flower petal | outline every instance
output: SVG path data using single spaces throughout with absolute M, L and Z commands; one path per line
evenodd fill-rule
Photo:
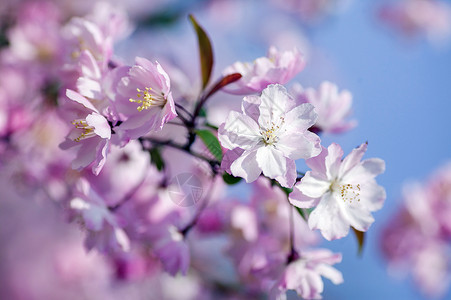
M 358 147 L 352 150 L 352 152 L 344 158 L 340 168 L 340 177 L 343 177 L 344 174 L 358 164 L 361 160 L 367 149 L 367 143 L 363 143 Z
M 281 152 L 273 147 L 269 146 L 266 146 L 258 148 L 256 156 L 259 168 L 261 169 L 264 175 L 270 178 L 274 179 L 279 176 L 285 176 L 287 169 L 286 162 L 285 158 Z
M 344 154 L 342 149 L 338 144 L 334 143 L 332 143 L 328 148 L 328 154 L 325 158 L 325 164 L 327 172 L 327 177 L 330 179 L 334 179 L 338 177 L 341 164 L 341 160 Z
M 242 156 L 235 160 L 230 167 L 232 175 L 244 178 L 248 184 L 249 183 L 255 181 L 259 177 L 261 173 L 261 169 L 258 165 L 256 158 L 257 151 L 247 151 L 249 152 L 244 152 Z
M 278 176 L 275 179 L 284 187 L 291 188 L 295 184 L 297 176 L 296 167 L 295 161 L 291 159 L 285 157 L 287 169 L 284 175 Z
M 303 132 L 315 124 L 315 123 L 318 118 L 318 116 L 314 109 L 314 106 L 308 103 L 303 103 L 286 113 L 285 118 L 287 128 L 292 131 L 298 131 Z
M 287 107 L 290 106 L 290 102 L 294 101 L 288 93 L 284 86 L 277 84 L 272 84 L 267 86 L 262 92 L 261 99 L 261 103 L 259 108 L 260 114 L 258 123 L 265 128 L 271 128 L 275 124 L 279 124 L 281 119 L 285 116 L 285 112 L 287 111 Z
M 341 238 L 347 235 L 349 231 L 349 223 L 345 216 L 344 216 L 337 200 L 333 197 L 331 193 L 326 193 L 321 199 L 317 207 L 313 210 L 309 216 L 308 224 L 311 230 L 319 229 L 324 238 L 328 240 L 332 240 Z
M 315 174 L 309 171 L 308 171 L 298 184 L 294 187 L 296 188 L 307 197 L 318 198 L 324 195 L 330 188 L 331 182 L 327 180 L 323 180 L 322 178 L 315 176 Z
M 308 131 L 301 134 L 296 132 L 288 132 L 280 136 L 278 141 L 276 145 L 276 148 L 283 152 L 284 156 L 294 160 L 301 159 L 307 159 L 318 155 L 321 151 L 320 138 L 315 134 Z
M 300 208 L 311 208 L 316 207 L 320 200 L 320 198 L 312 198 L 305 195 L 298 189 L 297 184 L 293 189 L 292 193 L 289 194 L 289 202 L 293 205 Z
M 222 146 L 228 149 L 241 148 L 246 150 L 254 147 L 258 143 L 261 138 L 259 131 L 259 128 L 256 122 L 250 117 L 235 111 L 229 113 L 223 127 L 221 124 L 218 134 L 219 141 L 220 141 Z

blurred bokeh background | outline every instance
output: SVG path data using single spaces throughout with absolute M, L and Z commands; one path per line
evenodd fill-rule
M 383 229 L 402 204 L 401 193 L 403 184 L 410 180 L 422 181 L 431 173 L 451 159 L 451 45 L 445 29 L 436 36 L 417 30 L 404 31 L 383 18 L 383 6 L 401 1 L 317 1 L 325 4 L 316 9 L 296 11 L 286 7 L 297 1 L 241 0 L 160 0 L 136 0 L 132 1 L 113 1 L 119 5 L 124 5 L 136 21 L 132 34 L 116 46 L 115 53 L 127 63 L 132 63 L 136 55 L 163 62 L 167 61 L 179 67 L 187 76 L 187 86 L 197 86 L 200 79 L 196 38 L 187 18 L 188 13 L 193 14 L 211 38 L 215 55 L 214 78 L 218 77 L 224 68 L 236 61 L 251 61 L 265 54 L 271 44 L 283 49 L 299 48 L 306 55 L 306 68 L 290 83 L 297 82 L 306 87 L 317 87 L 324 80 L 336 83 L 340 89 L 348 89 L 353 95 L 353 118 L 358 121 L 358 126 L 345 134 L 320 136 L 325 147 L 332 142 L 340 144 L 346 153 L 367 140 L 369 145 L 366 157 L 380 157 L 386 161 L 386 172 L 378 178 L 378 183 L 386 188 L 387 197 L 384 207 L 374 214 L 376 221 L 367 233 L 362 256 L 357 255 L 357 243 L 354 236 L 331 242 L 323 241 L 322 246 L 343 254 L 343 262 L 335 266 L 343 273 L 344 283 L 336 286 L 325 279 L 324 299 L 430 299 L 427 295 L 422 294 L 413 280 L 401 271 L 388 271 L 388 264 L 382 255 L 380 241 Z M 38 220 L 42 209 L 27 205 L 22 198 L 19 207 L 5 206 L 0 215 L 0 234 L 10 237 L 16 223 L 34 225 L 31 220 Z M 30 262 L 21 262 L 21 268 L 28 268 L 31 264 L 35 273 L 46 249 L 52 251 L 58 247 L 39 236 L 56 225 L 46 219 L 39 231 L 28 236 L 17 232 L 17 240 L 35 238 L 43 247 L 42 252 L 28 251 L 25 255 Z M 75 243 L 74 256 L 81 250 L 79 233 L 68 227 L 57 234 L 63 239 L 70 239 L 61 244 Z M 239 108 L 240 97 L 218 93 L 211 102 L 221 106 L 221 102 L 230 101 L 226 106 Z M 90 2 L 82 1 L 86 7 L 65 0 L 65 5 L 79 15 L 90 9 Z M 17 1 L 1 0 L 0 11 L 4 14 Z M 246 185 L 230 190 L 231 195 L 246 193 Z M 124 289 L 124 299 L 128 298 L 130 290 Z M 441 299 L 451 299 L 449 290 Z M 299 164 L 299 170 L 305 169 L 305 165 Z M 11 242 L 2 238 L 2 244 Z M 16 258 L 12 255 L 8 263 Z M 19 245 L 21 241 L 11 241 Z

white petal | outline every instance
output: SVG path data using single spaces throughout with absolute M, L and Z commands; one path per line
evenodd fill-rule
M 301 134 L 294 132 L 288 132 L 280 136 L 280 137 L 276 145 L 276 148 L 283 152 L 284 156 L 288 157 L 293 160 L 302 159 L 307 159 L 318 155 L 321 151 L 320 138 L 315 134 L 307 131 Z
M 293 192 L 289 194 L 289 202 L 293 205 L 300 208 L 310 208 L 314 207 L 319 203 L 320 199 L 321 198 L 312 198 L 305 195 L 298 189 L 297 185 L 293 188 Z
M 308 197 L 314 198 L 318 198 L 322 196 L 329 190 L 331 183 L 330 181 L 324 180 L 322 178 L 318 178 L 313 172 L 308 171 L 298 184 L 297 183 L 295 187 L 301 192 Z
M 290 130 L 304 132 L 309 128 L 314 125 L 318 117 L 318 116 L 314 109 L 314 106 L 308 103 L 303 103 L 290 111 L 286 113 L 285 117 L 286 125 Z
M 341 157 L 342 159 L 344 153 L 343 152 L 342 148 L 337 144 L 336 143 L 332 143 L 328 148 L 328 154 L 325 158 L 325 164 L 327 172 L 327 177 L 331 179 L 332 179 L 336 178 L 339 174 L 339 170 L 341 165 Z
M 353 203 L 346 202 L 344 203 L 339 203 L 342 208 L 343 214 L 348 221 L 351 226 L 360 231 L 367 231 L 370 225 L 374 222 L 374 218 L 372 217 L 371 213 L 362 201 L 358 202 L 353 200 Z
M 256 122 L 258 122 L 258 119 L 260 115 L 259 107 L 261 102 L 260 97 L 256 95 L 251 95 L 243 98 L 242 106 L 242 110 L 244 114 L 250 117 Z
M 326 174 L 327 172 L 325 164 L 325 159 L 328 154 L 328 149 L 321 146 L 322 150 L 319 155 L 316 156 L 306 160 L 306 162 L 307 166 L 311 168 L 313 172 L 317 173 L 318 174 L 323 174 L 324 179 L 328 178 L 327 177 Z
M 319 229 L 324 238 L 328 240 L 332 240 L 341 238 L 347 235 L 349 231 L 349 223 L 343 214 L 336 199 L 332 195 L 331 193 L 326 193 L 322 198 L 316 208 L 312 212 L 309 216 L 308 224 L 311 230 Z
M 219 140 L 222 146 L 229 149 L 240 148 L 247 150 L 253 147 L 258 143 L 261 138 L 259 131 L 259 127 L 256 122 L 249 117 L 245 115 L 238 112 L 233 111 L 230 112 L 224 125 L 218 133 Z
M 256 157 L 257 159 L 258 165 L 262 171 L 265 176 L 275 179 L 276 177 L 285 175 L 287 170 L 286 162 L 285 158 L 282 153 L 278 150 L 271 146 L 265 146 L 258 148 Z
M 291 188 L 295 184 L 297 176 L 296 167 L 294 160 L 287 158 L 285 158 L 287 168 L 285 174 L 276 177 L 275 179 L 284 187 Z
M 244 152 L 242 156 L 235 160 L 230 167 L 232 175 L 243 178 L 249 183 L 254 181 L 261 175 L 261 170 L 258 165 L 256 158 L 257 151 L 251 151 L 247 152 Z
M 319 274 L 332 281 L 332 283 L 337 284 L 335 285 L 340 284 L 344 282 L 343 278 L 342 273 L 333 267 L 329 265 L 325 264 L 319 264 L 315 269 Z
M 364 143 L 358 147 L 352 150 L 352 152 L 343 159 L 340 170 L 340 177 L 344 177 L 342 176 L 349 170 L 358 164 L 363 156 L 367 149 L 367 145 L 368 144 Z
M 356 165 L 345 173 L 342 178 L 343 181 L 349 183 L 363 183 L 371 180 L 377 176 L 385 171 L 385 163 L 383 160 L 376 158 L 371 158 L 373 159 L 368 159 Z
M 293 101 L 287 92 L 284 86 L 277 84 L 273 85 L 270 85 L 262 91 L 261 99 L 261 103 L 259 108 L 260 112 L 259 121 L 258 123 L 266 128 L 270 128 L 272 125 L 272 123 L 278 124 L 287 111 L 286 107 L 290 105 L 288 104 Z
M 361 186 L 360 196 L 361 202 L 363 202 L 367 209 L 371 211 L 375 211 L 381 209 L 386 198 L 386 193 L 384 188 L 376 184 L 375 180 L 370 181 L 372 182 L 368 182 Z

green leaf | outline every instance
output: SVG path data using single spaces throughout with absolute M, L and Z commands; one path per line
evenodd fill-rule
M 225 172 L 222 177 L 223 177 L 224 182 L 229 185 L 233 185 L 238 183 L 243 179 L 240 177 L 234 177 L 234 176 L 229 174 Z
M 199 112 L 199 116 L 201 117 L 205 117 L 206 118 L 207 117 L 207 113 L 205 109 L 206 108 L 201 108 Z
M 358 255 L 362 255 L 362 253 L 365 237 L 365 232 L 363 232 L 359 231 L 354 228 L 352 228 L 357 239 L 358 245 Z
M 213 57 L 213 53 L 211 43 L 209 38 L 201 26 L 197 22 L 193 15 L 189 15 L 189 18 L 197 34 L 199 47 L 199 52 L 201 68 L 202 78 L 202 87 L 204 90 L 209 81 L 211 74 L 214 60 Z
M 165 168 L 165 164 L 163 159 L 162 158 L 159 148 L 153 148 L 149 150 L 148 150 L 151 157 L 151 164 L 155 165 L 158 170 L 160 171 L 164 169 Z
M 207 130 L 196 130 L 195 132 L 202 140 L 207 147 L 211 154 L 220 162 L 221 162 L 222 158 L 222 149 L 219 142 L 217 138 L 211 131 Z
M 301 217 L 306 221 L 307 221 L 307 219 L 304 212 L 301 208 L 294 206 Z

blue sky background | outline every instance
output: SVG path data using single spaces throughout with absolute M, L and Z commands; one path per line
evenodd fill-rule
M 379 250 L 380 231 L 399 206 L 402 184 L 408 180 L 422 180 L 451 158 L 451 46 L 438 47 L 421 39 L 405 40 L 378 22 L 376 14 L 381 1 L 355 0 L 346 12 L 331 18 L 316 26 L 305 27 L 292 15 L 284 15 L 256 0 L 241 1 L 241 10 L 233 11 L 228 16 L 226 11 L 212 18 L 201 5 L 191 10 L 212 38 L 216 58 L 215 72 L 216 78 L 223 68 L 237 60 L 250 61 L 265 54 L 270 44 L 280 42 L 281 35 L 290 33 L 288 40 L 298 45 L 305 39 L 310 40 L 310 53 L 306 69 L 295 79 L 303 85 L 316 87 L 324 80 L 334 81 L 341 89 L 349 89 L 354 97 L 354 117 L 359 123 L 357 128 L 341 136 L 322 136 L 323 145 L 327 146 L 332 142 L 340 143 L 346 153 L 363 142 L 370 142 L 365 158 L 380 157 L 386 161 L 386 172 L 377 181 L 387 189 L 387 199 L 383 209 L 375 214 L 375 222 L 368 232 L 363 257 L 358 257 L 355 238 L 351 235 L 338 241 L 324 242 L 323 246 L 343 254 L 343 262 L 336 266 L 344 274 L 345 284 L 336 286 L 325 280 L 324 299 L 425 299 L 410 280 L 398 280 L 388 276 L 386 269 L 387 265 Z M 170 30 L 164 29 L 141 32 L 118 48 L 119 55 L 132 59 L 136 55 L 157 58 L 170 52 L 174 59 L 194 78 L 198 78 L 197 51 L 196 39 L 187 21 L 183 19 Z M 132 52 L 130 46 L 134 41 L 137 45 Z M 443 299 L 451 299 L 449 291 Z

